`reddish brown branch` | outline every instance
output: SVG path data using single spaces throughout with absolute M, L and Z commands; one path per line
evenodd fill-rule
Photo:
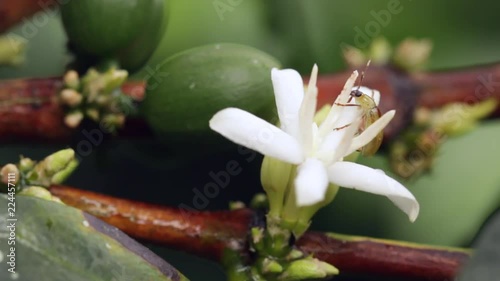
M 220 261 L 224 249 L 229 248 L 240 251 L 245 255 L 247 234 L 254 213 L 249 209 L 242 209 L 234 211 L 196 212 L 126 200 L 63 186 L 52 186 L 51 192 L 62 199 L 65 203 L 97 216 L 136 238 L 142 239 Z M 428 280 L 453 280 L 459 268 L 470 256 L 464 251 L 417 245 L 366 238 L 355 239 L 315 232 L 308 232 L 298 242 L 298 248 L 305 252 L 312 253 L 317 257 L 335 265 L 344 273 L 364 274 L 373 276 L 400 277 L 407 279 Z
M 298 247 L 305 252 L 313 253 L 315 257 L 328 262 L 336 266 L 343 272 L 360 274 L 360 273 L 372 276 L 387 276 L 414 280 L 454 280 L 461 266 L 467 261 L 469 254 L 464 251 L 409 244 L 368 238 L 360 238 L 353 241 L 342 237 L 330 236 L 316 232 L 309 232 L 298 241 Z
M 48 78 L 46 79 L 12 80 L 0 83 L 0 136 L 5 139 L 11 136 L 17 138 L 32 139 L 36 139 L 41 136 L 46 139 L 52 139 L 67 138 L 71 132 L 63 123 L 64 113 L 63 109 L 60 105 L 55 94 L 62 84 L 59 78 Z
M 379 107 L 382 113 L 395 108 L 397 112 L 396 116 L 384 131 L 387 140 L 394 136 L 404 128 L 411 122 L 413 111 L 417 103 L 419 94 L 419 87 L 410 77 L 403 74 L 384 67 L 372 67 L 363 80 L 363 85 L 379 90 L 382 96 Z M 319 95 L 318 102 L 318 108 L 326 104 L 331 104 L 335 99 L 342 89 L 347 79 L 351 75 L 352 71 L 346 71 L 341 73 L 320 76 L 317 83 Z
M 411 76 L 385 68 L 371 68 L 363 83 L 369 87 L 380 90 L 383 96 L 380 106 L 382 113 L 392 108 L 397 110 L 396 116 L 385 131 L 386 137 L 390 139 L 403 129 L 411 122 L 414 108 L 418 105 L 429 107 L 440 107 L 451 102 L 476 102 L 491 97 L 500 99 L 500 67 L 500 65 L 493 65 L 454 71 L 419 74 Z M 21 139 L 37 139 L 54 140 L 63 139 L 71 134 L 71 130 L 62 123 L 63 109 L 56 97 L 61 87 L 61 81 L 57 78 L 0 81 L 0 139 L 16 138 Z M 341 90 L 350 72 L 346 72 L 322 76 L 318 79 L 319 97 L 318 107 L 332 102 Z M 142 99 L 144 95 L 145 82 L 131 82 L 122 87 L 126 93 Z M 139 122 L 139 126 L 134 126 L 135 123 L 127 123 L 123 135 L 142 135 L 144 123 Z
M 420 105 L 432 108 L 440 107 L 451 102 L 459 102 L 474 103 L 492 97 L 500 100 L 500 65 L 497 64 L 488 66 L 469 69 L 458 70 L 453 72 L 445 72 L 421 74 L 414 77 L 414 81 L 423 89 L 422 94 L 419 100 Z
M 63 122 L 64 114 L 64 109 L 57 98 L 58 94 L 62 87 L 62 82 L 60 78 L 43 78 L 41 79 L 25 79 L 0 81 L 0 139 L 6 140 L 11 139 L 38 140 L 65 140 L 72 134 L 73 130 L 67 127 Z M 122 89 L 125 93 L 139 100 L 143 98 L 144 94 L 144 82 L 140 81 L 133 81 L 124 85 Z M 128 131 L 136 130 L 136 126 L 131 126 Z
M 252 213 L 251 211 L 246 209 L 233 212 L 222 211 L 218 212 L 196 212 L 114 198 L 92 192 L 61 186 L 53 186 L 50 190 L 53 194 L 59 197 L 67 204 L 85 211 L 100 218 L 136 238 L 142 239 L 185 251 L 216 260 L 220 259 L 224 248 L 229 246 L 234 249 L 243 248 L 245 236 Z
M 416 74 L 409 76 L 403 73 L 394 71 L 388 68 L 370 68 L 364 79 L 363 84 L 371 88 L 378 89 L 382 96 L 380 107 L 382 113 L 392 109 L 396 109 L 396 116 L 385 130 L 386 137 L 390 139 L 409 124 L 413 117 L 413 111 L 416 106 L 422 106 L 432 108 L 438 108 L 450 103 L 458 102 L 475 103 L 490 98 L 500 99 L 500 64 L 490 65 L 457 70 Z M 332 102 L 341 90 L 351 71 L 347 71 L 342 73 L 320 76 L 318 82 L 319 97 L 318 106 Z
M 393 95 L 397 94 L 403 96 L 414 94 L 418 96 L 416 100 L 420 106 L 435 108 L 454 102 L 475 102 L 492 97 L 500 99 L 500 64 L 488 65 L 457 70 L 423 73 L 407 76 L 402 73 L 396 72 L 386 68 L 370 68 L 364 79 L 363 85 L 379 90 L 383 96 L 381 107 L 382 111 L 397 107 L 399 100 Z M 320 76 L 318 82 L 320 97 L 319 105 L 330 103 L 340 91 L 351 71 L 347 71 L 342 73 Z

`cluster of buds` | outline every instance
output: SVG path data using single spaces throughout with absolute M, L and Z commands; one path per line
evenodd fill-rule
M 377 65 L 383 65 L 392 64 L 408 72 L 417 72 L 422 70 L 425 66 L 430 56 L 432 49 L 432 42 L 428 39 L 422 39 L 408 38 L 404 40 L 397 46 L 393 49 L 390 43 L 384 37 L 380 37 L 373 40 L 368 48 L 364 50 L 348 45 L 343 45 L 343 57 L 347 64 L 352 68 L 358 68 L 364 66 L 370 59 L 372 64 Z
M 254 265 L 254 271 L 251 273 L 253 280 L 300 280 L 321 279 L 339 274 L 339 270 L 332 265 L 317 259 L 310 255 L 307 255 L 300 251 L 291 247 L 285 251 L 275 252 L 276 251 L 267 252 L 271 249 L 276 249 L 268 246 L 277 240 L 273 240 L 280 235 L 266 235 L 263 231 L 269 231 L 258 227 L 251 228 L 251 248 L 258 256 Z
M 488 99 L 472 105 L 465 103 L 451 103 L 439 109 L 419 108 L 415 111 L 414 121 L 412 125 L 405 130 L 390 146 L 390 161 L 393 171 L 401 177 L 406 178 L 415 177 L 423 173 L 431 170 L 436 156 L 439 149 L 448 137 L 458 136 L 469 132 L 477 126 L 480 120 L 490 115 L 498 107 L 498 102 L 494 99 Z
M 251 229 L 250 249 L 257 255 L 251 274 L 253 280 L 301 280 L 320 279 L 339 274 L 338 269 L 332 265 L 317 259 L 310 255 L 307 255 L 290 245 L 291 232 L 286 229 L 278 226 L 279 221 L 269 221 L 277 218 L 267 215 L 267 228 L 257 227 Z
M 122 93 L 121 87 L 128 77 L 128 71 L 112 68 L 102 73 L 90 68 L 84 76 L 80 78 L 77 72 L 73 70 L 68 71 L 64 77 L 64 83 L 65 87 L 60 93 L 60 101 L 69 109 L 64 121 L 69 128 L 75 128 L 80 125 L 81 121 L 86 117 L 96 122 L 102 122 L 112 131 L 122 127 L 125 121 L 125 116 L 132 112 L 132 99 Z
M 16 164 L 11 163 L 4 166 L 0 169 L 0 182 L 3 184 L 7 184 L 9 179 L 8 175 L 13 173 L 16 175 L 15 179 L 16 179 L 15 183 L 18 191 L 27 192 L 31 194 L 47 194 L 41 192 L 38 188 L 47 187 L 54 184 L 59 184 L 68 178 L 78 165 L 78 162 L 75 158 L 75 152 L 71 149 L 64 149 L 48 156 L 44 159 L 38 162 L 26 157 L 21 157 L 20 161 Z M 29 189 L 32 187 L 37 187 L 34 189 Z

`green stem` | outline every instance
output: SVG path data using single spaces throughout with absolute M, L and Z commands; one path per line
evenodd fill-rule
M 289 243 L 291 236 L 291 232 L 289 229 L 282 227 L 283 223 L 282 219 L 268 216 L 267 219 L 267 230 L 264 239 L 265 250 L 260 253 L 264 255 L 269 255 L 275 257 L 282 257 L 288 254 L 290 250 Z
M 262 185 L 267 194 L 267 196 L 269 203 L 269 215 L 277 218 L 281 217 L 284 202 L 292 170 L 292 165 L 271 157 L 267 156 L 263 159 L 261 170 L 261 179 Z
M 117 58 L 105 58 L 97 63 L 95 67 L 99 72 L 105 72 L 111 69 L 120 69 L 120 64 Z
M 315 215 L 318 210 L 331 203 L 334 199 L 339 191 L 339 187 L 335 185 L 330 184 L 327 189 L 324 200 L 323 201 L 313 205 L 304 207 L 301 207 L 299 213 L 300 213 L 297 226 L 294 230 L 295 235 L 296 234 L 297 238 L 306 231 L 309 225 L 311 218 Z
M 250 274 L 249 269 L 243 263 L 242 257 L 240 256 L 238 252 L 231 249 L 225 249 L 222 257 L 222 261 L 221 261 L 223 265 L 226 270 L 227 280 L 230 281 L 245 281 L 249 280 Z
M 290 176 L 287 187 L 287 191 L 282 214 L 281 215 L 282 220 L 281 227 L 291 230 L 295 227 L 299 217 L 299 212 L 300 210 L 296 202 L 296 194 L 294 184 L 294 179 L 296 178 L 297 168 L 298 167 L 294 166 L 291 171 Z

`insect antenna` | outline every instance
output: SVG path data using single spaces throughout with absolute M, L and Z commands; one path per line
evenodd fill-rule
M 357 89 L 352 91 L 351 92 L 351 96 L 348 101 L 349 102 L 351 101 L 353 97 L 360 97 L 362 94 L 359 90 L 361 86 L 365 76 L 365 72 L 366 72 L 371 62 L 371 60 L 368 60 L 368 61 L 363 71 L 362 71 L 358 81 Z
M 365 74 L 367 70 L 370 65 L 371 61 L 371 60 L 372 59 L 368 60 L 366 65 L 364 69 L 361 73 L 358 86 L 357 90 L 359 90 L 365 77 Z

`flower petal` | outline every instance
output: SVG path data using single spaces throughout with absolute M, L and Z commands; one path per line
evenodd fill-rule
M 354 71 L 346 82 L 341 92 L 337 98 L 330 111 L 328 115 L 319 128 L 319 136 L 325 136 L 335 128 L 335 123 L 337 119 L 338 119 L 340 115 L 340 111 L 342 111 L 346 106 L 339 106 L 334 104 L 337 103 L 344 104 L 348 102 L 352 88 L 358 76 L 358 72 Z
M 351 124 L 361 116 L 363 112 L 360 106 L 343 106 L 345 107 L 339 109 L 338 112 L 338 116 L 335 121 L 334 120 L 333 127 L 334 129 L 343 127 Z
M 353 87 L 359 75 L 358 71 L 354 70 L 353 72 L 346 82 L 341 92 L 337 98 L 335 102 L 344 104 L 347 103 L 351 96 L 350 95 Z
M 380 118 L 363 131 L 361 134 L 353 139 L 349 149 L 344 156 L 348 155 L 366 145 L 376 137 L 378 133 L 382 131 L 388 124 L 391 121 L 395 114 L 395 109 L 387 112 Z
M 388 197 L 394 204 L 407 214 L 412 223 L 417 217 L 419 212 L 419 205 L 414 196 L 402 185 L 400 183 L 389 177 L 382 171 L 373 169 L 362 165 L 350 162 L 337 162 L 328 168 L 329 181 L 340 186 L 359 190 Z
M 308 158 L 305 162 L 298 167 L 298 172 L 295 181 L 296 198 L 298 206 L 307 206 L 315 204 L 323 200 L 328 186 L 328 177 L 326 169 L 324 165 L 320 160 L 313 158 Z
M 265 155 L 273 157 L 292 164 L 298 164 L 302 162 L 303 158 L 302 150 L 300 144 L 296 139 L 282 131 L 282 130 L 260 118 L 238 108 L 226 108 L 215 114 L 209 122 L 210 128 L 232 141 L 239 144 L 255 150 Z
M 350 146 L 355 133 L 357 132 L 359 126 L 360 118 L 350 124 L 348 127 L 330 132 L 324 140 L 318 150 L 317 155 L 318 158 L 328 165 L 337 161 L 341 158 L 345 156 L 346 151 Z
M 299 139 L 300 135 L 299 126 L 299 112 L 304 95 L 304 87 L 302 78 L 298 72 L 292 69 L 279 70 L 273 67 L 271 74 L 277 109 L 281 127 L 285 132 Z
M 299 127 L 301 134 L 301 141 L 303 149 L 307 156 L 311 155 L 313 148 L 313 134 L 311 124 L 313 124 L 314 116 L 316 111 L 317 97 L 318 91 L 316 85 L 318 70 L 316 63 L 313 67 L 312 73 L 309 82 L 309 84 L 300 109 L 299 120 Z

